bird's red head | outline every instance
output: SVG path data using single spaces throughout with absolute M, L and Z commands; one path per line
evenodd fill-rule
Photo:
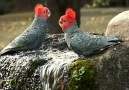
M 45 7 L 41 4 L 37 4 L 34 9 L 35 9 L 34 12 L 35 10 L 35 14 L 39 16 L 39 17 L 46 18 L 50 16 L 50 10 L 46 7 Z
M 75 11 L 73 9 L 69 8 L 67 8 L 65 14 L 66 15 L 61 16 L 59 20 L 59 24 L 63 30 L 64 29 L 69 28 L 75 20 L 76 14 L 75 16 Z

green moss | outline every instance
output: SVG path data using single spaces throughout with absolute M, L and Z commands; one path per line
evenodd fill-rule
M 29 60 L 28 67 L 30 67 L 26 69 L 25 74 L 28 78 L 31 74 L 32 76 L 32 74 L 34 71 L 38 66 L 37 61 Z
M 17 83 L 17 79 L 18 78 L 14 77 L 13 78 L 9 80 L 10 84 L 10 86 L 15 86 Z
M 2 88 L 2 85 L 3 81 L 4 80 L 0 79 L 0 88 Z
M 95 79 L 96 71 L 90 64 L 89 60 L 78 60 L 73 63 L 72 64 L 69 69 L 70 77 L 68 82 L 66 86 L 67 89 L 65 90 L 97 90 L 97 85 Z
M 21 67 L 20 71 L 16 72 L 17 71 L 13 71 L 17 74 L 14 76 L 9 77 L 9 79 L 8 80 L 4 80 L 0 79 L 0 88 L 1 88 L 5 87 L 3 86 L 6 81 L 8 85 L 9 83 L 9 88 L 11 88 L 11 90 L 18 90 L 16 89 L 21 90 L 26 90 L 27 87 L 27 90 L 28 90 L 29 87 L 29 90 L 35 90 L 34 87 L 35 86 L 31 87 L 33 86 L 29 86 L 31 85 L 29 84 L 33 81 L 33 76 L 32 76 L 34 72 L 38 66 L 38 64 L 36 60 L 32 60 L 32 59 L 28 61 L 25 66 Z M 15 69 L 13 70 L 15 70 L 16 67 L 15 66 L 11 68 Z M 30 83 L 30 79 L 32 79 L 32 80 Z

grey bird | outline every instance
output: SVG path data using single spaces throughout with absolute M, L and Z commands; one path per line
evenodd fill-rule
M 45 7 L 41 4 L 37 4 L 34 9 L 35 15 L 34 19 L 32 23 L 22 34 L 18 36 L 12 41 L 7 46 L 1 50 L 0 55 L 4 55 L 4 54 L 16 52 L 23 51 L 29 51 L 39 49 L 39 48 L 44 42 L 47 30 L 48 17 L 50 16 L 50 10 L 46 7 Z
M 87 32 L 82 31 L 80 28 L 78 28 L 77 24 L 75 19 L 76 17 L 74 10 L 73 10 L 70 8 L 68 8 L 65 13 L 65 15 L 61 16 L 59 21 L 59 25 L 60 25 L 64 33 L 64 37 L 67 44 L 70 49 L 71 49 L 80 56 L 80 55 L 87 56 L 92 55 L 97 51 L 101 49 L 110 45 L 112 45 L 117 44 L 119 40 L 116 36 L 112 35 L 107 36 L 99 35 L 94 35 Z

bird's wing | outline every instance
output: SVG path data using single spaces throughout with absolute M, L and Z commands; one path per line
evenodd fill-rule
M 31 33 L 24 33 L 14 39 L 10 44 L 14 45 L 14 47 L 24 47 L 32 45 L 38 40 L 36 40 L 38 36 L 38 34 L 37 36 L 35 32 L 35 34 Z
M 73 34 L 75 35 L 71 36 L 69 40 L 70 40 L 69 43 L 69 47 L 75 51 L 76 52 L 80 52 L 85 49 L 87 42 L 87 40 L 85 40 L 86 36 L 81 36 L 84 34 L 76 33 L 78 34 Z M 83 37 L 84 37 L 84 38 L 83 39 Z
M 87 40 L 89 45 L 90 46 L 95 49 L 99 49 L 112 44 L 114 43 L 109 42 L 108 37 L 101 35 L 93 35 L 89 34 L 88 33 L 87 38 L 84 39 Z
M 108 42 L 106 38 L 101 35 L 100 36 L 98 35 L 91 35 L 87 33 L 81 33 L 83 32 L 76 34 L 70 39 L 70 46 L 72 49 L 73 47 L 75 51 L 76 49 L 77 53 L 79 51 L 80 52 L 84 52 L 88 54 L 99 49 L 103 48 L 103 47 L 108 45 Z
M 22 34 L 14 39 L 10 44 L 3 49 L 0 53 L 1 54 L 5 53 L 9 51 L 13 51 L 13 52 L 17 50 L 17 51 L 20 50 L 24 50 L 28 48 L 34 44 L 35 44 L 37 40 L 36 41 L 37 38 L 32 34 L 33 35 L 29 34 L 29 35 L 25 33 Z

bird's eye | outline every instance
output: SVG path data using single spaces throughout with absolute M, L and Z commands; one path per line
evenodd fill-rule
M 66 22 L 66 20 L 62 21 L 65 22 Z
M 46 13 L 46 11 L 42 12 L 45 13 Z
M 48 12 L 48 9 L 45 11 Z

